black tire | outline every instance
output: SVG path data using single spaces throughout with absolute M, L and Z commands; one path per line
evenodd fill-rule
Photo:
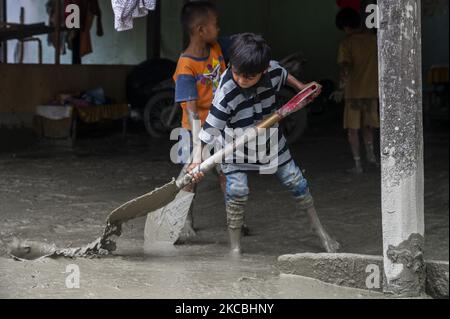
M 151 97 L 147 103 L 144 110 L 144 124 L 149 135 L 155 138 L 163 138 L 168 136 L 173 129 L 180 126 L 181 120 L 181 109 L 174 101 L 174 92 L 171 90 L 158 92 Z M 288 144 L 292 144 L 299 140 L 307 128 L 307 110 L 303 109 L 295 113 L 284 119 L 281 123 L 281 128 L 287 140 Z M 281 88 L 279 95 L 281 106 L 295 96 L 296 92 L 288 88 Z M 177 108 L 176 115 L 171 123 L 167 124 L 165 121 L 174 107 Z
M 136 109 L 142 109 L 153 93 L 154 88 L 158 86 L 162 82 L 166 81 L 172 78 L 176 68 L 176 62 L 165 59 L 150 59 L 134 67 L 127 77 L 126 84 L 127 101 Z
M 170 135 L 170 132 L 175 128 L 181 126 L 181 107 L 174 102 L 174 90 L 166 90 L 155 93 L 147 102 L 144 111 L 144 121 L 145 127 L 149 135 L 155 138 L 164 138 Z M 167 123 L 170 114 L 173 110 L 174 107 L 176 113 L 171 123 Z
M 307 109 L 305 108 L 295 113 L 290 115 L 281 121 L 281 128 L 283 133 L 287 140 L 288 144 L 292 144 L 298 141 L 306 130 L 307 128 Z M 286 103 L 296 95 L 295 91 L 287 87 L 285 87 L 280 90 L 279 97 L 281 105 L 283 105 Z

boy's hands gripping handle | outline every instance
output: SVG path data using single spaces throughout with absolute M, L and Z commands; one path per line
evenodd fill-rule
M 206 172 L 213 168 L 216 164 L 221 163 L 223 159 L 232 154 L 236 148 L 257 137 L 258 133 L 258 129 L 263 129 L 271 127 L 289 115 L 300 110 L 313 101 L 319 91 L 320 93 L 320 86 L 316 83 L 312 83 L 304 89 L 277 111 L 270 117 L 257 124 L 255 128 L 251 130 L 247 130 L 245 134 L 236 139 L 235 143 L 226 145 L 225 147 L 204 161 L 190 172 L 192 173 L 187 174 L 176 181 L 178 188 L 182 188 L 192 183 L 195 175 Z

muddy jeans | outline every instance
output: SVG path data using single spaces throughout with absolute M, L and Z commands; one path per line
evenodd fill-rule
M 248 199 L 249 191 L 247 173 L 243 172 L 237 172 L 226 175 L 226 191 L 225 200 L 227 215 L 227 224 L 230 229 L 238 229 L 242 227 L 244 220 L 244 215 L 245 205 Z M 289 189 L 297 202 L 298 202 L 300 209 L 306 210 L 314 205 L 313 199 L 310 193 L 307 181 L 303 176 L 300 169 L 292 159 L 291 161 L 286 164 L 279 167 L 276 174 L 281 183 Z

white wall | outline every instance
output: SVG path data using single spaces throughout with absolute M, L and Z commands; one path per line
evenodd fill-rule
M 183 38 L 182 29 L 180 21 L 180 14 L 183 4 L 182 0 L 161 0 L 161 17 L 162 15 L 161 24 L 161 57 L 166 58 L 177 61 L 182 50 Z
M 256 19 L 248 19 L 248 15 L 240 18 L 248 1 L 241 3 L 231 0 L 220 0 L 215 2 L 222 11 L 224 19 L 221 23 L 224 34 L 252 30 L 262 32 L 266 31 L 268 38 L 273 45 L 278 58 L 297 50 L 303 50 L 309 61 L 307 69 L 310 78 L 325 77 L 335 78 L 337 71 L 337 67 L 335 61 L 338 41 L 344 36 L 334 27 L 334 16 L 337 10 L 334 4 L 324 5 L 311 0 L 304 1 L 292 0 L 277 4 L 273 1 L 262 1 L 265 7 L 271 2 L 270 24 Z M 124 32 L 116 32 L 113 25 L 113 14 L 110 0 L 100 0 L 103 17 L 105 35 L 100 38 L 95 35 L 95 24 L 91 30 L 94 52 L 82 59 L 84 64 L 138 64 L 146 59 L 146 18 L 135 20 L 135 26 L 133 30 Z M 433 11 L 433 15 L 426 15 L 423 19 L 423 68 L 427 69 L 434 64 L 448 64 L 449 49 L 448 34 L 448 2 L 442 1 L 441 7 Z M 182 48 L 182 38 L 179 14 L 182 4 L 182 0 L 162 0 L 162 56 L 176 60 Z M 45 8 L 46 0 L 7 0 L 9 22 L 19 22 L 20 7 L 24 5 L 26 12 L 25 23 L 48 22 L 48 17 Z M 47 45 L 47 35 L 39 36 L 44 43 L 44 63 L 54 63 L 54 48 Z M 37 53 L 36 44 L 26 44 L 25 55 L 25 63 L 37 63 Z M 8 63 L 14 61 L 14 48 L 17 41 L 13 40 L 8 42 Z M 71 63 L 71 50 L 66 55 L 61 57 L 61 63 Z M 315 37 L 299 36 L 306 30 L 314 30 Z M 241 7 L 241 11 L 233 12 L 237 4 Z M 298 14 L 299 6 L 296 1 L 300 2 L 302 14 Z M 313 20 L 314 24 L 302 22 Z M 287 15 L 290 10 L 292 14 Z
M 114 28 L 114 18 L 110 0 L 100 0 L 99 3 L 102 11 L 104 32 L 104 37 L 97 37 L 95 22 L 91 30 L 93 48 L 93 52 L 82 59 L 83 64 L 127 64 L 132 65 L 140 63 L 146 59 L 146 18 L 136 19 L 133 30 L 122 32 L 117 32 Z M 7 16 L 8 22 L 13 22 L 18 23 L 20 16 L 20 7 L 25 7 L 25 24 L 44 22 L 48 25 L 48 17 L 45 7 L 46 0 L 7 0 Z M 37 63 L 38 60 L 37 47 L 36 43 L 26 43 L 25 48 L 24 63 Z M 47 35 L 37 36 L 43 41 L 43 62 L 51 64 L 54 63 L 54 48 L 47 45 Z M 13 40 L 8 41 L 8 63 L 14 62 L 14 52 L 17 41 Z M 70 64 L 72 55 L 69 49 L 66 54 L 61 56 L 61 64 Z

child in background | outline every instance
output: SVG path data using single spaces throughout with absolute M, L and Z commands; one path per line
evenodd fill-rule
M 341 70 L 340 89 L 344 91 L 345 104 L 344 119 L 344 129 L 348 129 L 348 138 L 352 151 L 354 162 L 354 167 L 348 171 L 356 174 L 360 174 L 364 171 L 361 163 L 359 131 L 362 129 L 366 152 L 366 158 L 369 164 L 379 166 L 374 152 L 373 139 L 373 130 L 379 127 L 378 94 L 378 73 L 377 50 L 377 42 L 376 35 L 362 29 L 360 14 L 353 9 L 349 8 L 345 8 L 338 13 L 336 19 L 336 24 L 338 28 L 346 33 L 346 36 L 339 46 L 338 61 Z
M 201 127 L 205 121 L 210 109 L 214 93 L 218 86 L 221 75 L 226 68 L 224 54 L 218 41 L 219 27 L 217 11 L 213 4 L 206 1 L 188 2 L 182 9 L 181 18 L 182 26 L 190 38 L 189 45 L 179 58 L 177 68 L 173 78 L 175 82 L 175 102 L 180 103 L 183 110 L 182 121 L 182 127 L 190 132 L 188 138 L 181 137 L 181 148 L 178 153 L 180 163 L 186 164 L 180 175 L 185 173 L 187 166 L 200 156 L 201 146 L 198 137 Z M 193 205 L 191 205 L 185 226 L 180 236 L 181 241 L 195 235 L 193 224 Z M 225 190 L 225 178 L 222 172 L 217 170 L 222 189 Z M 184 190 L 193 193 L 197 192 L 195 186 L 188 186 Z

